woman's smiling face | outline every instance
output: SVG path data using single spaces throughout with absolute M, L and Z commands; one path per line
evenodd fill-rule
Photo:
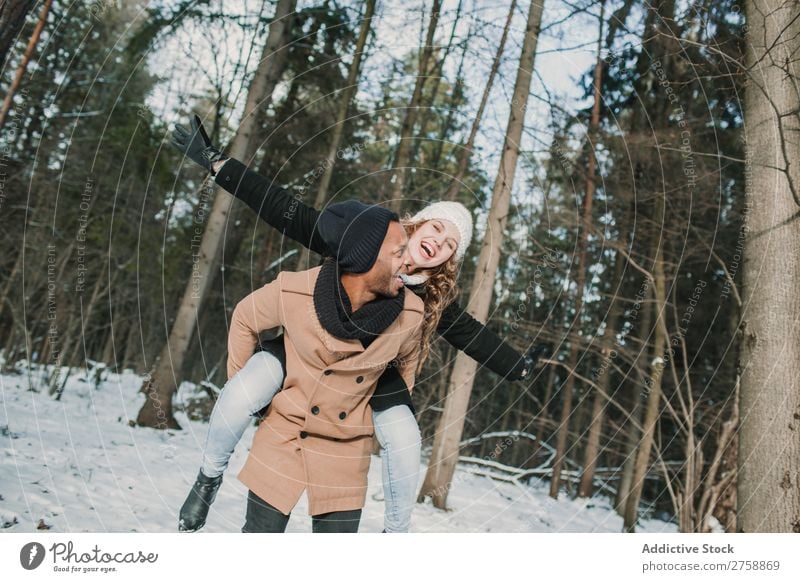
M 436 267 L 447 261 L 456 251 L 461 241 L 458 229 L 452 222 L 440 219 L 432 219 L 423 223 L 409 238 L 408 251 L 414 264 L 410 266 L 409 273 L 414 273 L 419 271 Z

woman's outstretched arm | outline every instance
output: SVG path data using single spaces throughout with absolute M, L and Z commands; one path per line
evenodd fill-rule
M 214 165 L 218 168 L 215 178 L 216 183 L 239 199 L 246 203 L 263 220 L 290 238 L 313 251 L 322 254 L 328 254 L 327 248 L 316 228 L 317 221 L 321 212 L 307 205 L 272 180 L 249 169 L 238 160 L 230 158 Z
M 171 143 L 186 157 L 208 170 L 215 178 L 216 183 L 247 204 L 266 222 L 302 245 L 320 254 L 326 254 L 327 248 L 315 228 L 320 212 L 306 205 L 272 180 L 262 176 L 250 170 L 238 160 L 227 158 L 218 147 L 214 146 L 203 127 L 201 119 L 195 114 L 191 119 L 189 128 L 177 124 L 172 133 Z
M 444 308 L 437 330 L 440 335 L 452 345 L 492 371 L 509 380 L 518 380 L 524 377 L 525 373 L 529 367 L 525 357 L 489 329 L 463 310 L 456 301 Z
M 530 375 L 536 364 L 539 356 L 549 350 L 549 346 L 540 345 L 523 355 L 510 346 L 494 333 L 461 309 L 457 303 L 453 302 L 444 310 L 436 331 L 451 344 L 494 372 L 508 380 L 520 380 Z M 374 410 L 384 410 L 392 406 L 406 404 L 415 413 L 408 389 L 403 378 L 394 367 L 389 367 L 381 376 L 370 404 Z

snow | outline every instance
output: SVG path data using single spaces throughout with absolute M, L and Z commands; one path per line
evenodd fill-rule
M 19 374 L 0 375 L 0 529 L 4 532 L 34 532 L 40 527 L 56 532 L 176 532 L 177 513 L 197 473 L 207 426 L 204 422 L 190 420 L 180 409 L 175 417 L 184 429 L 163 431 L 132 426 L 144 397 L 138 391 L 143 378 L 128 371 L 119 374 L 107 373 L 97 385 L 78 373 L 69 378 L 60 401 L 52 400 L 37 373 L 22 369 Z M 549 497 L 547 483 L 523 486 L 475 475 L 459 464 L 448 499 L 449 511 L 437 510 L 428 502 L 416 506 L 412 520 L 412 532 L 621 532 L 623 523 L 606 497 L 571 500 L 564 493 L 558 501 Z M 252 426 L 239 443 L 203 532 L 238 532 L 243 524 L 247 489 L 235 478 L 246 457 L 256 426 Z M 383 509 L 379 458 L 373 457 L 369 475 L 369 490 L 360 528 L 361 533 L 382 531 Z M 293 512 L 288 532 L 310 532 L 310 521 L 304 496 Z M 638 532 L 676 532 L 676 525 L 658 520 L 641 520 Z M 183 401 L 191 390 L 184 382 L 178 400 Z

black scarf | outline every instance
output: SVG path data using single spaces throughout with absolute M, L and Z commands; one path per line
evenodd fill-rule
M 313 298 L 316 313 L 323 328 L 335 337 L 342 339 L 360 339 L 365 348 L 394 322 L 404 308 L 404 287 L 396 297 L 380 297 L 364 305 L 354 313 L 348 296 L 341 283 L 339 270 L 336 261 L 328 257 L 324 262 L 315 285 Z

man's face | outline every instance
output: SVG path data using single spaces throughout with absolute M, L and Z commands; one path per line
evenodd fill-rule
M 398 221 L 391 221 L 378 256 L 374 265 L 367 273 L 371 291 L 377 295 L 396 297 L 403 285 L 400 275 L 405 272 L 405 265 L 409 260 L 407 247 L 408 239 L 405 230 Z

